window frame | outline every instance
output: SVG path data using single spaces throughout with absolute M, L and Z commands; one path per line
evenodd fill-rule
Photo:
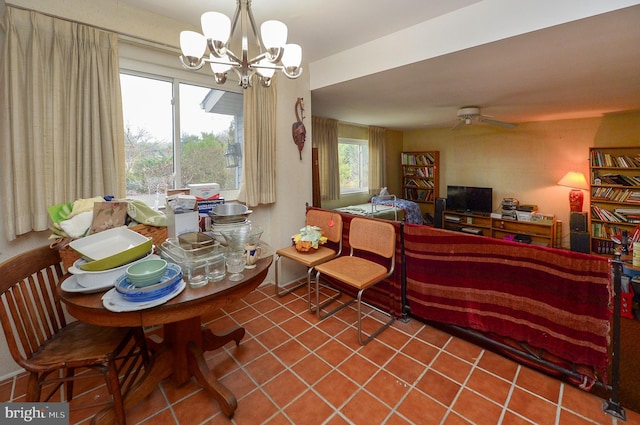
M 340 162 L 340 154 L 339 152 L 341 144 L 348 144 L 352 145 L 365 146 L 367 147 L 366 158 L 367 168 L 366 181 L 361 177 L 361 186 L 358 188 L 344 188 L 340 181 L 340 195 L 344 196 L 367 193 L 369 192 L 368 171 L 368 157 L 369 139 L 361 139 L 345 137 L 338 137 L 338 146 L 339 164 Z M 360 159 L 358 164 L 359 172 L 361 176 L 366 167 L 363 164 L 363 157 L 364 153 L 360 150 L 359 155 Z

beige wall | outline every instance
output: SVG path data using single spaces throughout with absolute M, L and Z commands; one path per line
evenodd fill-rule
M 599 118 L 523 123 L 513 130 L 481 125 L 467 126 L 455 131 L 447 129 L 404 131 L 403 149 L 407 151 L 416 150 L 440 150 L 440 192 L 442 197 L 446 196 L 446 185 L 484 186 L 493 188 L 494 211 L 499 212 L 502 198 L 513 197 L 525 204 L 536 204 L 541 212 L 554 214 L 564 223 L 568 223 L 569 211 L 568 198 L 569 188 L 557 186 L 557 182 L 569 170 L 581 171 L 589 179 L 589 148 L 595 146 L 640 146 L 640 112 L 632 112 L 611 115 Z M 569 228 L 563 225 L 563 246 L 569 248 Z M 585 191 L 585 202 L 584 211 L 588 211 L 588 195 Z

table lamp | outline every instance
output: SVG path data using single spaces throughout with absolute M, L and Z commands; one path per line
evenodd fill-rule
M 584 197 L 582 190 L 586 190 L 590 189 L 583 173 L 575 171 L 570 171 L 556 184 L 572 188 L 569 194 L 570 211 L 575 212 L 582 212 Z

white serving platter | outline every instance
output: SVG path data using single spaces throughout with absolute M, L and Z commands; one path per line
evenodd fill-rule
M 108 310 L 115 312 L 126 312 L 142 310 L 158 306 L 170 300 L 180 294 L 186 288 L 186 283 L 183 279 L 173 292 L 163 297 L 145 302 L 137 302 L 125 300 L 117 291 L 115 287 L 104 294 L 102 297 L 103 306 Z

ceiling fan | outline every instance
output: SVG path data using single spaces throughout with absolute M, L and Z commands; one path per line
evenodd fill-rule
M 510 123 L 494 120 L 489 116 L 482 115 L 479 107 L 475 106 L 468 106 L 460 108 L 457 112 L 458 121 L 456 124 L 451 130 L 455 130 L 459 128 L 464 125 L 468 125 L 472 124 L 473 120 L 483 123 L 502 127 L 511 129 L 516 127 L 516 124 Z

